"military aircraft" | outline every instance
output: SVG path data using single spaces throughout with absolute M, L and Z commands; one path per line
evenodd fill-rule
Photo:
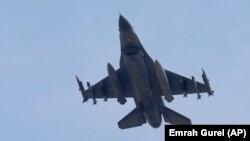
M 193 76 L 189 79 L 173 72 L 164 69 L 157 60 L 153 61 L 143 47 L 129 22 L 120 14 L 119 19 L 120 45 L 121 45 L 120 68 L 115 70 L 109 62 L 107 65 L 108 76 L 92 86 L 88 81 L 87 83 L 88 89 L 85 90 L 82 83 L 76 75 L 76 77 L 83 99 L 83 103 L 89 99 L 93 99 L 93 104 L 97 103 L 96 99 L 104 99 L 105 102 L 109 98 L 116 98 L 118 102 L 123 105 L 127 102 L 126 98 L 133 98 L 136 106 L 133 110 L 117 123 L 120 129 L 125 129 L 140 126 L 147 122 L 154 128 L 158 128 L 161 124 L 162 120 L 162 115 L 165 122 L 172 124 L 191 124 L 191 120 L 188 118 L 166 107 L 162 97 L 168 102 L 170 102 L 175 98 L 172 96 L 183 94 L 185 97 L 188 94 L 197 93 L 198 99 L 202 98 L 201 97 L 200 93 L 207 92 L 209 96 L 213 94 L 208 79 L 204 70 L 202 68 L 202 76 L 204 83 L 197 82 Z

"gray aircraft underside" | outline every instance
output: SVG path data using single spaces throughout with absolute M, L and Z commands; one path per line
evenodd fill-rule
M 171 124 L 191 124 L 191 120 L 188 118 L 166 107 L 162 97 L 167 101 L 170 102 L 175 98 L 172 96 L 181 94 L 186 95 L 196 93 L 199 100 L 201 97 L 200 93 L 207 92 L 209 96 L 214 94 L 210 87 L 209 81 L 203 69 L 202 77 L 205 84 L 195 81 L 194 76 L 190 79 L 164 69 L 162 67 L 158 61 L 153 61 L 143 47 L 128 21 L 124 17 L 120 15 L 119 20 L 120 41 L 121 47 L 120 68 L 116 70 L 108 62 L 107 68 L 108 72 L 108 76 L 92 86 L 88 81 L 87 83 L 88 89 L 85 90 L 82 83 L 76 75 L 76 77 L 83 99 L 83 103 L 89 99 L 93 99 L 93 104 L 96 104 L 96 99 L 104 99 L 105 102 L 109 98 L 116 98 L 118 102 L 122 105 L 126 103 L 126 98 L 133 98 L 135 102 L 136 106 L 133 110 L 122 119 L 118 123 L 119 128 L 123 129 L 140 126 L 147 122 L 154 128 L 158 128 L 162 121 L 162 115 L 165 122 L 169 122 Z

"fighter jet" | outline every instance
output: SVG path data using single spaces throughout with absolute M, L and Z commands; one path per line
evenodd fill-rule
M 190 79 L 165 69 L 161 65 L 157 60 L 155 61 L 151 58 L 142 45 L 129 22 L 120 14 L 119 19 L 120 45 L 121 46 L 120 67 L 119 69 L 115 70 L 113 66 L 109 63 L 107 65 L 108 76 L 92 86 L 88 81 L 87 84 L 88 88 L 85 90 L 82 83 L 76 75 L 76 77 L 79 88 L 83 97 L 83 103 L 89 99 L 93 99 L 93 104 L 97 103 L 97 99 L 104 99 L 105 102 L 109 98 L 115 98 L 121 105 L 125 104 L 127 100 L 126 98 L 130 98 L 134 99 L 136 107 L 122 119 L 118 123 L 119 129 L 125 129 L 140 126 L 148 122 L 153 128 L 158 128 L 161 124 L 163 116 L 164 121 L 173 124 L 191 124 L 191 120 L 188 118 L 166 107 L 163 98 L 168 102 L 174 101 L 174 95 L 186 95 L 196 93 L 199 100 L 201 97 L 200 93 L 206 92 L 209 96 L 214 94 L 210 87 L 209 81 L 204 70 L 202 68 L 202 76 L 204 83 L 197 82 L 193 76 Z

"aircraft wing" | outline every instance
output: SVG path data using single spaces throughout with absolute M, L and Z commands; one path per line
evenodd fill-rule
M 85 90 L 83 86 L 81 81 L 80 81 L 77 76 L 77 81 L 79 86 L 79 90 L 81 91 L 83 98 L 84 99 L 83 102 L 87 101 L 88 99 L 92 99 L 94 100 L 94 104 L 96 103 L 95 99 L 104 99 L 105 101 L 109 98 L 116 98 L 116 96 L 112 89 L 111 82 L 110 84 L 109 78 L 108 76 L 106 77 L 100 81 L 93 85 L 92 85 L 88 82 L 87 81 L 88 88 Z M 121 82 L 121 84 L 126 84 L 128 77 L 125 77 L 122 72 L 121 69 L 119 69 L 114 72 L 116 73 L 118 77 Z M 124 90 L 123 93 L 125 98 L 128 98 L 133 97 L 132 92 L 131 94 L 130 89 L 128 85 L 122 85 Z
M 208 80 L 204 71 L 203 69 L 203 75 L 202 75 L 204 82 L 204 84 L 199 82 L 195 81 L 194 77 L 193 77 L 190 79 L 180 75 L 167 70 L 165 70 L 165 72 L 168 78 L 170 87 L 171 90 L 173 95 L 184 94 L 184 95 L 189 94 L 196 93 L 198 94 L 198 98 L 200 98 L 199 92 L 200 93 L 206 92 L 210 95 L 214 94 L 213 93 L 208 82 Z

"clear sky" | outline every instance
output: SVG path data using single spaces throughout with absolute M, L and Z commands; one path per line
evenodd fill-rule
M 120 48 L 118 26 L 119 11 L 130 21 L 145 48 L 153 59 L 157 59 L 167 69 L 188 77 L 195 76 L 197 80 L 201 81 L 201 68 L 204 67 L 210 80 L 211 85 L 215 92 L 215 97 L 209 97 L 204 93 L 201 100 L 196 100 L 197 95 L 191 95 L 186 98 L 177 95 L 174 101 L 165 105 L 190 118 L 193 124 L 250 124 L 250 95 L 249 91 L 250 69 L 250 20 L 249 16 L 250 10 L 250 0 L 206 0 L 202 1 L 198 0 L 160 0 L 156 1 L 142 0 L 134 1 L 130 0 L 126 1 L 108 0 L 104 1 L 88 0 L 90 1 L 74 0 L 0 0 L 0 7 L 0 130 L 0 141 L 7 141 L 67 141 L 72 140 L 76 141 L 129 140 L 164 140 L 164 122 L 159 129 L 153 129 L 147 123 L 141 127 L 125 130 L 120 130 L 116 123 L 131 111 L 135 106 L 132 98 L 123 107 L 115 100 L 110 100 L 105 103 L 100 99 L 97 105 L 93 106 L 91 101 L 81 105 L 82 99 L 75 78 L 77 73 L 83 82 L 89 81 L 93 84 L 107 75 L 107 63 L 109 62 L 117 69 L 119 65 Z

